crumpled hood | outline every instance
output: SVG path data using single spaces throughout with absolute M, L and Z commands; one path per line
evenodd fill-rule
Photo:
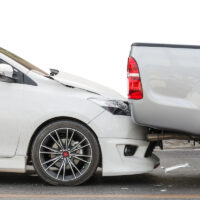
M 58 75 L 54 76 L 54 79 L 63 84 L 66 85 L 82 89 L 99 94 L 107 98 L 112 99 L 121 100 L 126 101 L 126 99 L 117 92 L 111 89 L 94 82 L 74 75 L 63 72 L 59 72 Z

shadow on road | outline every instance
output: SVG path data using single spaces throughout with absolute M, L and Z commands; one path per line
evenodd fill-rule
M 174 165 L 186 163 L 187 162 L 191 164 L 191 167 L 178 169 L 166 174 L 162 168 L 160 167 L 152 172 L 144 174 L 138 175 L 115 177 L 102 177 L 101 172 L 102 171 L 98 171 L 95 176 L 86 183 L 80 186 L 72 187 L 58 187 L 50 186 L 43 182 L 38 176 L 34 175 L 26 174 L 4 173 L 0 173 L 0 193 L 17 193 L 28 194 L 32 193 L 37 194 L 158 194 L 162 193 L 175 194 L 199 194 L 200 188 L 200 172 L 199 168 L 200 164 L 200 156 L 199 152 L 157 152 L 161 158 L 161 166 L 165 167 L 169 167 Z
M 190 190 L 188 189 L 200 188 L 200 173 L 198 177 L 195 172 L 195 174 L 184 174 L 180 173 L 168 174 L 161 173 L 161 169 L 157 172 L 139 175 L 126 176 L 114 177 L 102 177 L 100 170 L 86 183 L 81 186 L 77 186 L 76 188 L 85 188 L 89 187 L 91 189 L 97 187 L 106 187 L 104 188 L 111 187 L 118 188 L 121 186 L 125 186 L 129 188 L 132 187 L 136 189 L 141 187 L 148 188 L 153 186 L 158 187 L 164 186 L 168 186 L 185 189 Z M 0 191 L 4 186 L 9 185 L 10 187 L 15 186 L 26 188 L 30 186 L 41 187 L 39 186 L 46 187 L 53 187 L 45 183 L 36 175 L 23 174 L 7 173 L 0 173 Z M 64 187 L 59 187 L 62 188 Z

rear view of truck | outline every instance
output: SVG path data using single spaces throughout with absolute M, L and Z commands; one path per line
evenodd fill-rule
M 133 121 L 141 125 L 161 130 L 167 130 L 175 132 L 186 133 L 190 135 L 200 135 L 200 57 L 200 46 L 178 45 L 152 44 L 136 43 L 132 45 L 128 61 L 128 68 L 127 66 L 129 94 L 128 94 L 132 117 Z

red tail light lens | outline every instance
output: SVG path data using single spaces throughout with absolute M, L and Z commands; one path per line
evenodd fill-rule
M 143 94 L 142 89 L 140 77 L 128 77 L 129 83 L 129 91 L 128 98 L 130 99 L 134 99 L 138 100 L 143 98 Z
M 130 73 L 139 73 L 139 70 L 136 62 L 134 58 L 130 57 L 128 59 L 127 72 Z
M 134 58 L 130 57 L 128 59 L 127 71 L 128 73 L 129 89 L 128 98 L 131 99 L 133 99 L 138 100 L 143 98 L 143 93 L 141 81 L 139 71 L 138 66 Z

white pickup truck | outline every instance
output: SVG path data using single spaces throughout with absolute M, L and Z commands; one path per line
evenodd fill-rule
M 200 46 L 182 45 L 139 43 L 132 44 L 127 67 L 129 87 L 129 91 L 128 95 L 133 121 L 143 126 L 149 127 L 152 132 L 146 137 L 150 141 L 160 141 L 164 139 L 190 139 L 199 140 L 200 136 L 200 54 Z

